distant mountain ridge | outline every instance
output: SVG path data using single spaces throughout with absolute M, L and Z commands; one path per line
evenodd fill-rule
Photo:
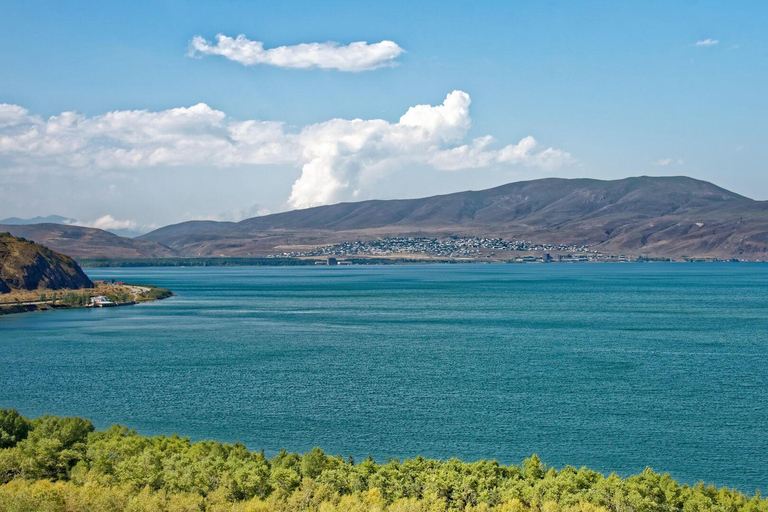
M 44 223 L 25 225 L 0 225 L 0 232 L 9 232 L 13 235 L 26 238 L 45 245 L 56 251 L 69 255 L 76 259 L 95 258 L 153 258 L 178 256 L 177 252 L 156 242 L 142 241 L 119 236 L 110 232 L 99 229 L 63 224 L 50 224 Z
M 49 215 L 44 217 L 38 216 L 31 218 L 26 218 L 12 217 L 0 220 L 0 225 L 30 225 L 47 223 L 62 224 L 71 224 L 75 222 L 75 219 L 72 219 L 58 215 Z
M 512 183 L 485 190 L 460 192 L 417 199 L 393 200 L 374 200 L 317 207 L 251 218 L 238 222 L 190 221 L 164 227 L 135 238 L 125 238 L 98 229 L 56 224 L 44 224 L 17 226 L 0 225 L 0 230 L 35 240 L 77 258 L 240 257 L 275 256 L 297 248 L 398 236 L 445 237 L 498 237 L 547 244 L 587 245 L 593 250 L 611 254 L 675 258 L 690 257 L 768 260 L 768 201 L 755 201 L 707 182 L 686 177 L 652 177 L 643 176 L 616 180 L 550 178 Z
M 325 229 L 342 230 L 378 228 L 392 226 L 438 227 L 471 225 L 507 228 L 508 223 L 524 219 L 527 224 L 551 225 L 582 217 L 610 214 L 623 211 L 630 211 L 639 215 L 650 215 L 650 209 L 666 214 L 683 207 L 688 208 L 706 206 L 731 201 L 743 201 L 748 199 L 708 183 L 687 178 L 641 178 L 612 181 L 581 179 L 570 180 L 553 178 L 513 183 L 482 191 L 470 191 L 410 200 L 365 201 L 357 203 L 347 203 L 295 211 L 244 220 L 238 224 L 250 229 Z
M 44 224 L 57 224 L 78 226 L 87 227 L 86 223 L 82 223 L 75 219 L 65 217 L 58 215 L 49 215 L 44 217 L 40 216 L 29 218 L 10 217 L 5 219 L 0 220 L 0 225 L 14 226 Z M 104 230 L 122 237 L 132 238 L 143 233 L 134 229 L 124 228 L 105 228 Z
M 324 206 L 252 218 L 236 223 L 193 221 L 160 228 L 137 239 L 162 243 L 182 254 L 198 256 L 239 256 L 276 253 L 284 245 L 334 243 L 366 237 L 410 235 L 427 236 L 496 236 L 527 239 L 545 243 L 587 244 L 605 252 L 639 254 L 654 256 L 733 257 L 740 255 L 762 258 L 768 247 L 768 202 L 755 201 L 707 182 L 686 177 L 643 177 L 614 180 L 549 178 L 508 184 L 486 190 L 461 192 L 418 199 L 365 201 Z

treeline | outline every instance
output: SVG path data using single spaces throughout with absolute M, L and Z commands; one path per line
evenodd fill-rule
M 162 299 L 170 297 L 174 295 L 169 289 L 161 287 L 154 286 L 150 286 L 150 290 L 142 294 L 142 298 L 146 298 L 151 300 L 155 300 Z
M 69 292 L 57 297 L 55 293 L 50 297 L 54 304 L 58 303 L 69 306 L 78 307 L 84 307 L 90 303 L 91 295 L 87 293 L 79 293 Z M 40 300 L 45 300 L 42 295 Z
M 519 465 L 504 466 L 494 461 L 464 462 L 457 460 L 440 461 L 418 458 L 379 464 L 369 458 L 361 462 L 326 455 L 318 447 L 303 455 L 283 451 L 269 459 L 262 453 L 250 452 L 240 443 L 195 442 L 176 436 L 144 437 L 125 427 L 116 425 L 98 432 L 88 419 L 47 416 L 30 420 L 11 410 L 0 410 L 0 511 L 207 511 L 311 511 L 324 512 L 343 511 L 436 512 L 440 511 L 499 512 L 545 512 L 768 511 L 768 503 L 758 495 L 750 497 L 737 491 L 700 484 L 690 487 L 649 469 L 640 474 L 623 479 L 613 474 L 607 477 L 592 470 L 567 467 L 560 470 L 546 467 L 535 455 Z
M 303 266 L 314 265 L 314 261 L 296 258 L 250 258 L 228 257 L 213 257 L 211 258 L 155 258 L 133 259 L 82 259 L 77 261 L 83 267 L 183 267 L 208 267 L 231 266 Z

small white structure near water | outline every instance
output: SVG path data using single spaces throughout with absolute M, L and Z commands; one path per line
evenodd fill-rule
M 108 299 L 104 296 L 96 296 L 91 298 L 91 305 L 94 307 L 107 307 L 116 306 L 116 303 Z

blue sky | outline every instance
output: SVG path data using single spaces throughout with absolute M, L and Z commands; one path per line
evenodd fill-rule
M 501 148 L 532 135 L 541 151 L 550 147 L 571 157 L 544 169 L 529 160 L 446 170 L 421 160 L 393 161 L 389 154 L 371 170 L 357 160 L 342 178 L 355 182 L 347 188 L 297 202 L 294 188 L 306 162 L 217 165 L 191 163 L 121 167 L 65 164 L 0 153 L 0 217 L 57 213 L 90 222 L 106 215 L 133 222 L 137 229 L 193 218 L 228 218 L 338 200 L 422 196 L 548 176 L 614 178 L 645 174 L 683 174 L 705 179 L 757 199 L 768 199 L 768 3 L 762 2 L 358 2 L 75 2 L 1 2 L 0 7 L 0 103 L 15 105 L 42 119 L 71 110 L 89 118 L 121 110 L 163 111 L 202 103 L 236 121 L 256 120 L 281 122 L 290 133 L 336 118 L 395 122 L 413 105 L 440 105 L 450 91 L 461 90 L 471 97 L 471 127 L 442 149 L 455 148 L 491 134 Z M 233 37 L 240 34 L 269 48 L 317 42 L 393 41 L 405 51 L 394 66 L 358 72 L 318 69 L 296 69 L 260 64 L 249 66 L 215 55 L 188 57 L 188 45 L 195 35 L 213 41 L 218 33 Z M 70 186 L 69 203 L 60 194 Z M 708 39 L 718 44 L 695 45 Z

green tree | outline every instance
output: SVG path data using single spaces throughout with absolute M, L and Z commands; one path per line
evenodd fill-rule
M 291 469 L 298 473 L 301 471 L 301 456 L 295 453 L 289 453 L 283 448 L 277 455 L 270 460 L 271 468 L 284 468 Z
M 522 470 L 523 477 L 528 480 L 538 480 L 543 478 L 546 470 L 546 467 L 535 453 L 532 457 L 523 461 Z
M 21 472 L 28 478 L 53 478 L 66 479 L 71 468 L 86 455 L 86 440 L 89 433 L 94 431 L 94 427 L 90 421 L 80 418 L 63 418 L 51 416 L 44 416 L 33 421 L 31 430 L 26 438 L 18 443 L 17 447 L 22 458 Z
M 301 462 L 301 475 L 315 479 L 323 472 L 327 465 L 327 459 L 322 449 L 317 446 L 303 456 Z
M 31 422 L 22 416 L 15 410 L 2 409 L 0 412 L 0 448 L 7 448 L 15 446 L 18 442 L 26 438 L 31 427 Z
M 295 471 L 291 469 L 281 468 L 277 468 L 272 471 L 271 478 L 271 484 L 280 495 L 284 497 L 290 495 L 298 486 L 301 480 L 300 475 Z
M 261 459 L 246 461 L 239 463 L 233 473 L 233 479 L 236 485 L 238 499 L 250 499 L 256 496 L 260 498 L 264 498 L 268 496 L 272 490 L 270 482 L 270 469 L 267 461 L 262 457 Z

